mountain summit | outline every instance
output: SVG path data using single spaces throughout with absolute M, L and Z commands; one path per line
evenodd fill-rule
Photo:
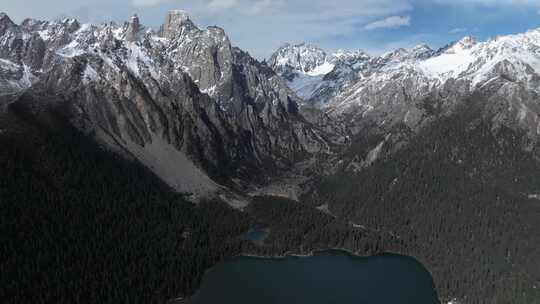
M 206 195 L 221 190 L 220 184 L 240 188 L 247 184 L 241 181 L 259 176 L 261 182 L 267 167 L 278 171 L 307 156 L 327 149 L 324 132 L 307 122 L 298 111 L 298 98 L 272 70 L 232 45 L 224 31 L 216 26 L 199 30 L 184 11 L 170 11 L 158 33 L 145 29 L 136 15 L 123 25 L 107 24 L 79 24 L 76 20 L 68 19 L 51 22 L 28 19 L 20 26 L 11 23 L 7 16 L 3 14 L 0 41 L 0 86 L 3 92 L 25 94 L 24 102 L 32 102 L 40 108 L 55 107 L 59 100 L 71 100 L 68 105 L 70 121 L 79 129 L 96 134 L 97 141 L 138 160 L 178 191 Z
M 159 31 L 159 36 L 171 39 L 176 37 L 174 36 L 180 33 L 185 26 L 188 30 L 197 28 L 193 22 L 192 22 L 191 18 L 187 12 L 180 10 L 172 10 L 167 13 L 165 20 Z
M 320 48 L 314 45 L 302 43 L 296 45 L 286 44 L 279 48 L 270 58 L 268 62 L 271 67 L 282 77 L 287 81 L 289 85 L 298 95 L 311 103 L 318 103 L 335 93 L 353 77 L 352 71 L 370 58 L 366 53 L 361 51 L 347 52 L 341 50 L 333 54 L 328 54 Z

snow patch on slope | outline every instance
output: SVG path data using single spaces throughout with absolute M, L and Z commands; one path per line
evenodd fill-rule
M 335 65 L 327 61 L 324 62 L 324 63 L 307 72 L 306 75 L 312 76 L 316 76 L 325 75 L 329 73 L 334 69 Z
M 83 82 L 84 84 L 88 84 L 90 82 L 95 80 L 99 77 L 97 72 L 89 65 L 86 65 L 85 69 L 83 73 Z
M 76 40 L 74 40 L 61 49 L 57 51 L 57 54 L 63 57 L 71 58 L 85 54 L 85 51 L 81 49 L 81 48 L 79 44 Z
M 378 159 L 386 140 L 383 140 L 372 150 L 368 153 L 367 158 L 366 156 L 365 166 L 369 166 L 375 162 Z
M 446 50 L 439 55 L 417 63 L 418 68 L 428 77 L 435 78 L 445 81 L 451 78 L 466 78 L 472 81 L 473 86 L 482 83 L 491 79 L 491 73 L 498 64 L 505 61 L 511 64 L 515 71 L 515 77 L 519 80 L 526 80 L 528 76 L 527 68 L 530 67 L 536 74 L 540 74 L 540 55 L 538 51 L 540 47 L 540 34 L 538 30 L 534 30 L 526 33 L 499 37 L 485 42 L 477 43 L 466 37 L 452 47 Z
M 311 76 L 303 74 L 300 74 L 291 81 L 288 82 L 290 88 L 300 97 L 304 98 L 308 98 L 313 95 L 313 94 L 319 87 L 325 75 Z
M 540 200 L 540 194 L 529 194 L 528 197 L 529 199 L 533 199 Z
M 4 59 L 0 58 L 0 68 L 4 69 L 11 72 L 16 72 L 19 70 L 20 66 L 16 64 L 11 61 Z
M 425 75 L 433 78 L 456 77 L 465 70 L 474 62 L 475 58 L 470 51 L 466 50 L 461 52 L 448 54 L 446 53 L 436 57 L 431 58 L 419 63 L 418 67 Z
M 126 61 L 126 64 L 130 70 L 134 73 L 139 77 L 141 76 L 141 71 L 140 66 L 147 67 L 151 75 L 155 79 L 159 79 L 159 76 L 157 70 L 154 65 L 154 63 L 146 53 L 138 46 L 134 43 L 128 44 L 128 49 L 129 55 Z

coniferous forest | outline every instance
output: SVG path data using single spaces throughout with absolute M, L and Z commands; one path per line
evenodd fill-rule
M 0 185 L 2 238 L 1 247 L 1 280 L 0 297 L 4 303 L 162 303 L 174 297 L 194 292 L 204 271 L 225 257 L 241 253 L 240 241 L 229 238 L 247 229 L 249 222 L 237 212 L 220 202 L 204 202 L 197 206 L 187 202 L 182 196 L 173 192 L 143 167 L 99 148 L 83 134 L 62 129 L 55 130 L 33 122 L 9 120 L 17 125 L 17 132 L 0 136 Z
M 539 165 L 533 154 L 522 150 L 525 135 L 505 127 L 496 129 L 484 120 L 477 119 L 484 100 L 480 95 L 466 102 L 454 115 L 440 118 L 411 139 L 404 148 L 394 153 L 389 153 L 362 171 L 354 173 L 343 170 L 319 181 L 304 201 L 316 205 L 327 202 L 331 211 L 337 216 L 379 231 L 390 233 L 399 240 L 397 248 L 394 243 L 385 244 L 383 251 L 395 251 L 416 257 L 431 271 L 442 295 L 453 295 L 470 303 L 538 303 L 540 295 L 537 285 L 540 279 L 540 263 L 534 258 L 539 256 L 540 228 L 540 203 L 529 194 L 540 192 Z M 354 156 L 355 150 L 347 152 Z M 366 151 L 356 150 L 360 154 Z
M 441 296 L 452 295 L 467 299 L 471 303 L 483 303 L 492 296 L 494 303 L 535 303 L 540 294 L 530 286 L 538 281 L 539 265 L 534 257 L 538 255 L 538 201 L 525 195 L 539 189 L 538 166 L 534 159 L 515 146 L 523 137 L 510 129 L 499 129 L 495 138 L 490 125 L 471 119 L 475 114 L 460 113 L 446 118 L 412 138 L 405 148 L 380 159 L 357 174 L 343 169 L 330 176 L 321 176 L 313 187 L 298 202 L 276 197 L 254 197 L 250 205 L 242 211 L 233 209 L 222 201 L 205 201 L 197 205 L 187 202 L 184 195 L 175 193 L 140 165 L 101 148 L 87 136 L 64 126 L 53 114 L 35 118 L 14 106 L 0 122 L 14 131 L 0 133 L 0 168 L 1 226 L 4 237 L 1 246 L 1 297 L 8 303 L 162 303 L 178 297 L 187 297 L 196 291 L 206 270 L 226 258 L 241 254 L 254 254 L 262 256 L 281 256 L 291 253 L 308 254 L 315 250 L 339 248 L 362 255 L 395 252 L 416 257 L 432 272 Z M 261 245 L 240 237 L 252 227 L 264 227 L 270 232 Z M 314 208 L 327 202 L 329 214 Z M 349 155 L 366 152 L 351 145 Z

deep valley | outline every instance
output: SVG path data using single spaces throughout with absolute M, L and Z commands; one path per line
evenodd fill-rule
M 393 253 L 414 258 L 429 271 L 440 303 L 478 304 L 485 303 L 540 304 L 540 51 L 540 29 L 479 42 L 469 36 L 435 50 L 424 44 L 379 55 L 358 51 L 327 53 L 314 44 L 285 44 L 267 60 L 259 60 L 232 44 L 224 30 L 216 26 L 200 29 L 185 11 L 170 11 L 158 31 L 144 26 L 137 16 L 122 24 L 91 24 L 68 18 L 49 21 L 27 19 L 17 24 L 0 12 L 0 223 L 3 241 L 0 246 L 0 297 L 4 303 L 166 303 L 175 299 L 198 304 L 196 295 L 208 270 L 243 255 L 273 258 L 337 249 L 364 257 Z

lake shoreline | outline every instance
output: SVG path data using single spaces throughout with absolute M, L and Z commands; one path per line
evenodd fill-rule
M 339 252 L 344 253 L 352 257 L 361 258 L 368 258 L 381 256 L 386 255 L 397 255 L 404 256 L 400 254 L 393 252 L 383 252 L 370 255 L 362 255 L 351 251 L 346 249 L 338 248 L 329 248 L 325 249 L 321 249 L 313 250 L 308 253 L 296 253 L 293 251 L 289 251 L 283 254 L 273 255 L 261 255 L 245 253 L 239 254 L 230 258 L 231 259 L 240 257 L 244 257 L 264 259 L 284 259 L 292 257 L 300 257 L 298 258 L 307 257 L 313 257 L 317 255 L 317 254 L 321 254 L 327 252 Z
M 362 255 L 346 249 L 334 247 L 330 248 L 312 250 L 307 253 L 298 253 L 294 251 L 288 251 L 282 254 L 274 254 L 264 255 L 249 253 L 241 253 L 227 258 L 215 265 L 209 268 L 205 272 L 205 276 L 214 270 L 218 264 L 234 260 L 240 258 L 250 258 L 264 260 L 285 260 L 291 258 L 308 258 L 327 253 L 334 253 L 343 254 L 349 257 L 365 259 L 390 256 L 405 258 L 413 260 L 423 266 L 415 257 L 403 255 L 399 253 L 387 251 L 368 255 Z M 175 300 L 171 300 L 168 304 L 185 304 L 190 303 L 190 300 L 199 292 L 200 288 L 196 293 L 188 297 L 179 298 Z M 439 303 L 444 303 L 438 293 L 436 292 Z M 427 271 L 431 274 L 431 272 Z
M 369 255 L 364 255 L 353 252 L 347 249 L 346 249 L 336 247 L 332 248 L 322 249 L 313 250 L 308 253 L 302 254 L 294 253 L 294 251 L 289 251 L 283 254 L 279 255 L 268 255 L 246 254 L 244 253 L 233 256 L 225 260 L 232 259 L 243 257 L 261 259 L 286 259 L 291 257 L 302 258 L 313 257 L 318 254 L 322 254 L 326 252 L 332 252 L 332 251 L 344 253 L 351 257 L 358 258 L 374 258 L 383 256 L 388 255 L 398 256 L 412 259 L 423 265 L 418 259 L 412 256 L 404 255 L 402 253 L 390 251 L 386 251 Z M 459 303 L 459 300 L 454 298 L 442 297 L 438 293 L 438 288 L 437 291 L 438 296 L 439 300 L 439 303 L 444 304 L 446 303 L 453 304 Z M 432 272 L 426 268 L 432 277 L 434 279 Z M 210 271 L 213 267 L 209 269 L 206 271 Z

